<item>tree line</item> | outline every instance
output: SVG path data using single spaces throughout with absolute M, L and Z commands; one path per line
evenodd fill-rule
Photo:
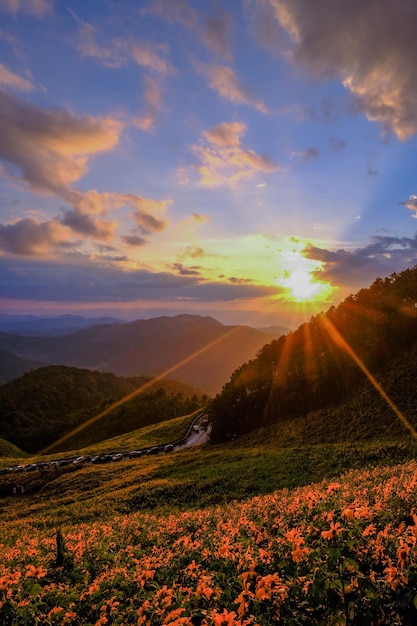
M 337 306 L 333 306 L 326 312 L 313 317 L 296 330 L 264 346 L 255 358 L 237 369 L 218 395 L 209 403 L 208 410 L 213 426 L 212 441 L 223 441 L 283 418 L 295 418 L 311 411 L 334 405 L 345 399 L 366 376 L 366 372 L 374 373 L 385 367 L 417 342 L 417 266 L 399 273 L 395 273 L 385 279 L 377 278 L 370 287 L 350 296 Z

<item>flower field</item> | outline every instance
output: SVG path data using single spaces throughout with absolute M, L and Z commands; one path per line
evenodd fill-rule
M 0 527 L 0 624 L 5 625 L 131 625 L 269 625 L 273 624 L 298 625 L 325 624 L 392 625 L 417 624 L 417 463 L 413 461 L 396 467 L 351 471 L 339 479 L 292 490 L 285 490 L 224 506 L 161 516 L 137 513 L 53 531 L 43 530 L 39 520 Z

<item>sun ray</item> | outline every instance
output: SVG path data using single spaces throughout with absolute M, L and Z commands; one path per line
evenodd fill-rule
M 183 366 L 187 364 L 216 345 L 220 343 L 231 336 L 239 330 L 239 326 L 233 326 L 225 333 L 195 351 L 180 361 L 154 377 L 129 394 L 114 403 L 102 411 L 63 436 L 58 440 L 54 442 L 42 450 L 39 454 L 47 454 L 54 449 L 75 435 L 81 432 L 86 428 L 95 423 L 115 409 L 123 405 L 141 393 L 145 392 L 157 382 L 166 378 Z
M 346 341 L 331 321 L 326 316 L 320 316 L 320 319 L 325 329 L 333 342 L 344 350 L 352 359 L 361 370 L 383 399 L 386 402 L 403 425 L 411 434 L 414 439 L 417 439 L 417 432 L 409 422 L 405 416 L 391 399 L 366 366 L 356 353 Z

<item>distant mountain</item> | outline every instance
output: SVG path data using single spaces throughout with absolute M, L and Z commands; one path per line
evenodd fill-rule
M 26 359 L 1 348 L 0 349 L 0 385 L 1 385 L 11 380 L 18 378 L 28 371 L 42 367 L 43 363 Z
M 71 449 L 109 438 L 144 426 L 189 413 L 200 407 L 205 400 L 197 390 L 173 379 L 153 382 L 147 377 L 120 378 L 111 373 L 105 373 L 65 366 L 50 366 L 26 373 L 20 378 L 0 387 L 0 437 L 20 447 L 27 452 L 37 452 L 57 441 L 64 435 L 72 432 L 70 448 L 65 445 L 57 446 L 57 449 Z M 77 434 L 78 427 L 123 398 L 141 388 L 145 384 L 149 385 L 142 392 L 95 423 L 87 430 Z
M 103 324 L 111 324 L 122 323 L 121 319 L 110 317 L 89 318 L 81 316 L 67 314 L 54 317 L 41 317 L 30 315 L 18 315 L 0 314 L 0 331 L 14 334 L 31 336 L 42 335 L 60 335 L 65 334 L 96 325 Z
M 415 397 L 415 382 L 417 374 L 417 365 L 414 358 L 408 360 L 412 375 L 399 378 L 391 390 L 401 403 L 398 413 L 394 402 L 389 406 L 390 399 L 376 381 L 384 372 L 409 354 L 417 355 L 417 266 L 383 279 L 378 278 L 370 287 L 350 296 L 336 307 L 332 307 L 325 313 L 312 318 L 294 331 L 264 346 L 255 359 L 248 361 L 235 371 L 223 390 L 208 406 L 213 425 L 212 438 L 219 441 L 256 429 L 263 425 L 291 420 L 295 423 L 309 413 L 328 411 L 328 429 L 349 429 L 353 416 L 351 410 L 345 412 L 345 417 L 340 424 L 338 419 L 333 423 L 333 417 L 341 414 L 331 408 L 346 402 L 352 407 L 351 400 L 366 379 L 373 384 L 374 392 L 395 421 L 416 423 L 415 402 L 407 400 Z M 377 413 L 374 402 L 370 402 L 365 409 L 374 429 L 379 432 Z
M 291 329 L 285 327 L 274 325 L 267 327 L 259 327 L 256 329 L 266 334 L 274 335 L 278 337 L 289 333 Z
M 54 365 L 66 365 L 114 373 L 119 376 L 148 375 L 160 375 L 165 373 L 168 377 L 184 381 L 210 395 L 218 392 L 237 367 L 257 353 L 267 343 L 278 336 L 274 333 L 270 334 L 245 326 L 225 326 L 213 318 L 184 314 L 171 317 L 162 317 L 117 324 L 102 324 L 65 335 L 53 337 L 30 337 L 0 333 L 0 342 L 4 349 L 23 359 Z

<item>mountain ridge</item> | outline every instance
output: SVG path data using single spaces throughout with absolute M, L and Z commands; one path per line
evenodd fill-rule
M 103 324 L 79 330 L 68 335 L 52 336 L 24 336 L 0 332 L 0 340 L 4 349 L 20 358 L 46 365 L 64 365 L 95 370 L 112 372 L 118 376 L 149 375 L 164 375 L 168 372 L 170 376 L 184 381 L 210 395 L 218 392 L 233 372 L 241 363 L 250 358 L 275 336 L 247 326 L 226 326 L 209 316 L 182 314 L 177 316 L 166 316 L 115 324 Z

